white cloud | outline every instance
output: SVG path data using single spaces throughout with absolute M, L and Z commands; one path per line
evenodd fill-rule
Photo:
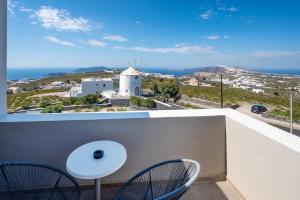
M 253 53 L 253 56 L 261 58 L 269 58 L 280 57 L 284 57 L 300 55 L 300 51 L 257 51 Z
M 7 3 L 7 9 L 9 16 L 13 17 L 15 15 L 15 11 L 14 10 L 16 6 L 18 3 L 17 1 L 13 0 L 8 0 Z
M 205 20 L 206 20 L 210 19 L 213 15 L 213 11 L 212 10 L 208 10 L 206 11 L 200 15 L 201 18 Z
M 122 36 L 118 35 L 110 35 L 102 37 L 102 39 L 113 41 L 123 42 L 128 41 L 128 39 Z
M 226 35 L 224 35 L 223 38 L 226 39 L 231 39 L 233 37 Z
M 19 11 L 24 12 L 28 12 L 28 13 L 33 11 L 33 10 L 25 7 L 21 7 L 20 6 Z
M 65 46 L 76 46 L 74 43 L 58 39 L 58 38 L 51 36 L 46 36 L 45 39 L 51 42 Z
M 217 35 L 213 34 L 215 35 L 210 35 L 203 37 L 210 40 L 217 40 L 221 38 L 219 37 L 221 36 Z
M 213 53 L 215 52 L 213 47 L 207 46 L 209 47 L 204 47 L 196 45 L 192 46 L 176 46 L 168 48 L 154 48 L 135 46 L 137 47 L 128 47 L 116 46 L 115 49 L 124 50 L 130 50 L 142 52 L 158 53 L 169 54 L 167 53 L 184 54 L 188 54 L 195 53 L 204 54 Z
M 59 31 L 90 31 L 91 27 L 90 22 L 86 19 L 82 17 L 78 17 L 76 18 L 71 16 L 71 15 L 67 10 L 61 9 L 53 8 L 50 6 L 42 6 L 39 10 L 35 11 L 30 17 L 40 22 L 42 26 L 46 29 L 53 29 Z
M 232 12 L 237 12 L 239 10 L 235 7 L 231 7 L 226 10 Z
M 188 46 L 190 46 L 190 43 L 184 42 L 180 43 L 178 43 L 173 46 L 177 47 Z
M 102 47 L 107 46 L 107 43 L 105 43 L 101 41 L 94 39 L 92 39 L 88 41 L 85 43 L 93 47 Z

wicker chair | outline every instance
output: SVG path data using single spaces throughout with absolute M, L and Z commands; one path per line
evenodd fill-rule
M 163 162 L 150 167 L 144 170 L 136 175 L 123 185 L 117 192 L 114 198 L 116 200 L 174 200 L 178 199 L 190 188 L 192 184 L 196 179 L 199 174 L 200 170 L 200 166 L 198 162 L 191 160 L 184 159 L 182 160 L 172 160 Z
M 58 200 L 77 200 L 81 199 L 81 192 L 78 183 L 69 175 L 65 172 L 56 168 L 44 165 L 39 164 L 27 163 L 5 162 L 0 164 L 0 200 L 30 200 L 34 199 L 41 200 L 51 200 L 49 199 Z

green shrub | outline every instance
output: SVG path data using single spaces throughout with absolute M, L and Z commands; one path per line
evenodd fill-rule
M 82 97 L 82 103 L 85 105 L 90 105 L 94 104 L 98 102 L 98 94 L 89 94 L 89 95 Z
M 70 98 L 65 98 L 67 99 L 64 99 L 62 103 L 64 106 L 68 106 L 73 105 L 73 104 Z
M 45 108 L 51 105 L 51 103 L 48 99 L 44 99 L 40 102 L 39 107 L 41 108 Z
M 76 112 L 82 112 L 82 109 L 81 108 L 77 108 L 73 111 Z
M 131 96 L 130 99 L 130 103 L 133 105 L 141 107 L 152 108 L 156 108 L 156 106 L 157 106 L 155 101 L 152 99 L 143 98 L 135 96 Z
M 97 112 L 101 109 L 97 106 L 94 106 L 91 108 L 94 112 Z
M 50 105 L 42 109 L 42 113 L 61 113 L 63 109 L 63 105 L 59 104 L 55 105 Z
M 21 107 L 22 109 L 26 109 L 25 110 L 30 108 L 31 104 L 31 102 L 29 101 L 24 101 L 26 102 L 22 102 Z

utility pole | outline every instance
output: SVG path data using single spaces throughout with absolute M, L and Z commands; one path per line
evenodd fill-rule
M 221 74 L 221 108 L 223 108 L 223 74 Z
M 293 133 L 293 94 L 291 90 L 290 95 L 290 133 Z

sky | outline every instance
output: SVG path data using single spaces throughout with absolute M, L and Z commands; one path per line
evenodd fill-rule
M 300 1 L 295 0 L 191 0 L 80 0 L 8 0 L 8 68 L 51 67 L 85 67 L 98 66 L 125 67 L 131 65 L 138 65 L 138 67 L 174 67 L 178 68 L 199 67 L 216 65 L 242 66 L 251 68 L 300 69 Z

